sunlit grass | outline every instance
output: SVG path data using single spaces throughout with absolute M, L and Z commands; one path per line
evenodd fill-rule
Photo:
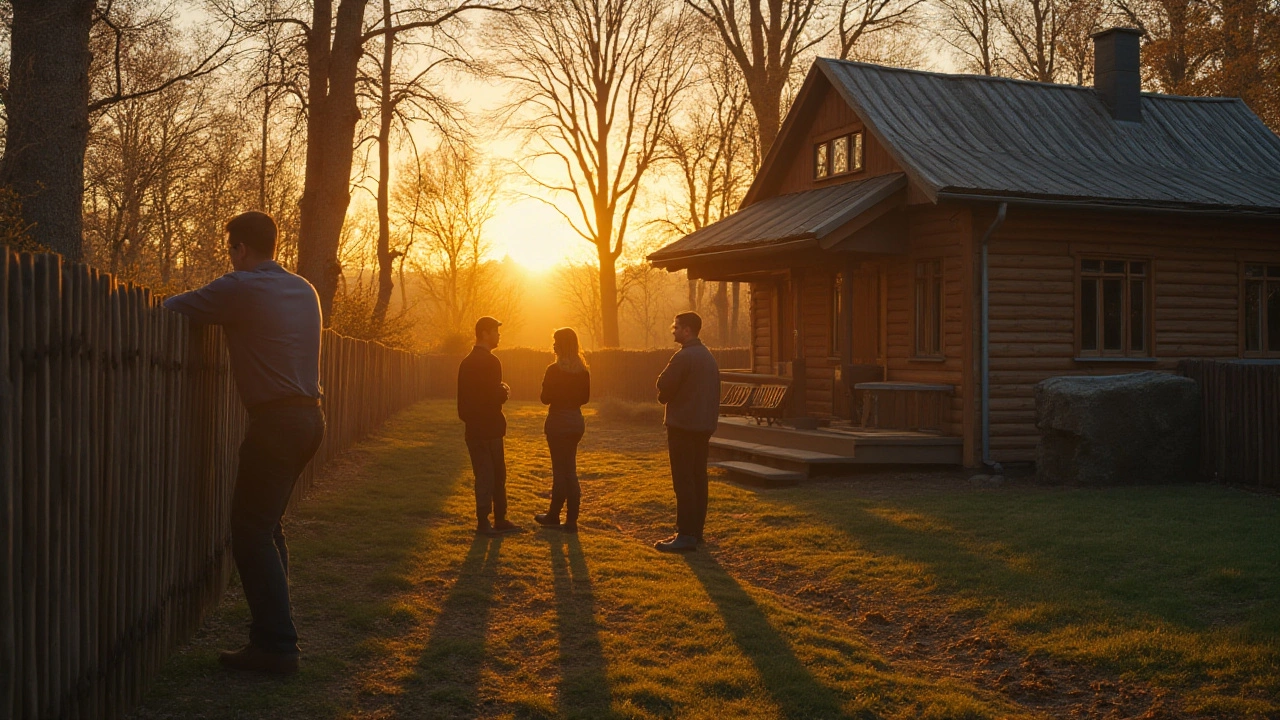
M 1059 684 L 1037 696 L 1006 689 L 955 648 L 974 641 L 1001 647 L 1008 664 L 1048 663 L 1061 683 L 1148 688 L 1170 708 L 1221 716 L 1270 716 L 1280 713 L 1280 563 L 1280 502 L 1214 486 L 1073 491 L 1020 486 L 974 491 L 957 475 L 859 479 L 764 492 L 713 482 L 708 550 L 683 557 L 657 555 L 648 543 L 671 532 L 673 505 L 660 426 L 591 418 L 580 461 L 585 497 L 579 537 L 532 530 L 497 540 L 473 536 L 471 474 L 451 403 L 429 403 L 405 412 L 327 479 L 289 521 L 295 611 L 305 650 L 304 672 L 284 682 L 228 675 L 216 668 L 216 649 L 241 643 L 248 612 L 234 589 L 191 647 L 171 660 L 139 717 L 902 718 L 1041 717 L 1069 689 Z M 514 405 L 507 448 L 512 517 L 524 525 L 545 503 L 550 474 L 538 405 Z

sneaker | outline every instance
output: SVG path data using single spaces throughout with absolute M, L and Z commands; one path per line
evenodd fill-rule
M 549 513 L 539 513 L 534 516 L 535 522 L 541 526 L 545 527 L 554 528 L 560 526 L 561 524 L 557 516 L 553 516 Z
M 492 527 L 493 534 L 506 534 L 520 531 L 521 528 L 508 520 L 504 519 L 499 520 L 495 520 Z
M 655 543 L 655 548 L 661 552 L 677 553 L 688 552 L 696 550 L 697 544 L 697 540 L 693 536 L 677 534 L 674 538 L 667 540 Z
M 478 521 L 475 532 L 482 535 L 494 535 L 493 528 L 487 520 Z
M 565 533 L 575 534 L 578 532 L 578 528 L 576 522 L 571 523 L 565 523 L 559 527 Z
M 299 653 L 271 653 L 251 645 L 247 645 L 236 651 L 222 651 L 218 660 L 225 667 L 236 670 L 278 675 L 290 675 L 296 673 L 299 668 Z

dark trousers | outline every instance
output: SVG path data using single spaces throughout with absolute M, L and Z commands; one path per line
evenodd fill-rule
M 491 438 L 466 438 L 475 481 L 476 516 L 478 521 L 487 522 L 491 510 L 494 522 L 506 519 L 507 499 L 505 486 L 506 469 L 503 440 L 502 436 Z
M 677 530 L 679 534 L 702 538 L 708 503 L 708 484 L 707 465 L 709 441 L 712 434 L 667 427 L 667 440 L 673 485 L 676 497 L 677 515 Z
M 548 514 L 557 518 L 567 501 L 566 524 L 576 524 L 579 515 L 581 490 L 576 470 L 576 451 L 583 434 L 563 434 L 558 433 L 546 435 L 551 458 L 553 474 L 553 482 L 550 508 Z
M 231 531 L 233 556 L 251 613 L 250 643 L 266 651 L 280 653 L 298 653 L 297 634 L 290 608 L 288 580 L 288 553 L 281 522 L 297 479 L 320 445 L 326 424 L 323 413 L 319 407 L 277 407 L 250 413 L 245 436 L 240 448 L 238 472 L 231 509 Z

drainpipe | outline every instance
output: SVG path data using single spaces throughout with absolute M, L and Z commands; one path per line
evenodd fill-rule
M 981 440 L 982 462 L 984 466 L 989 467 L 993 465 L 990 454 L 990 390 L 989 367 L 989 282 L 988 247 L 991 236 L 1005 222 L 1007 211 L 1007 202 L 1001 202 L 995 218 L 984 234 L 981 240 L 981 317 L 980 321 L 981 343 L 980 360 L 981 388 Z

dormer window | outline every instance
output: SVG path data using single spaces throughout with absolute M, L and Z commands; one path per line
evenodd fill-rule
M 814 179 L 823 179 L 858 172 L 863 169 L 863 145 L 861 131 L 839 136 L 815 145 L 814 166 Z

